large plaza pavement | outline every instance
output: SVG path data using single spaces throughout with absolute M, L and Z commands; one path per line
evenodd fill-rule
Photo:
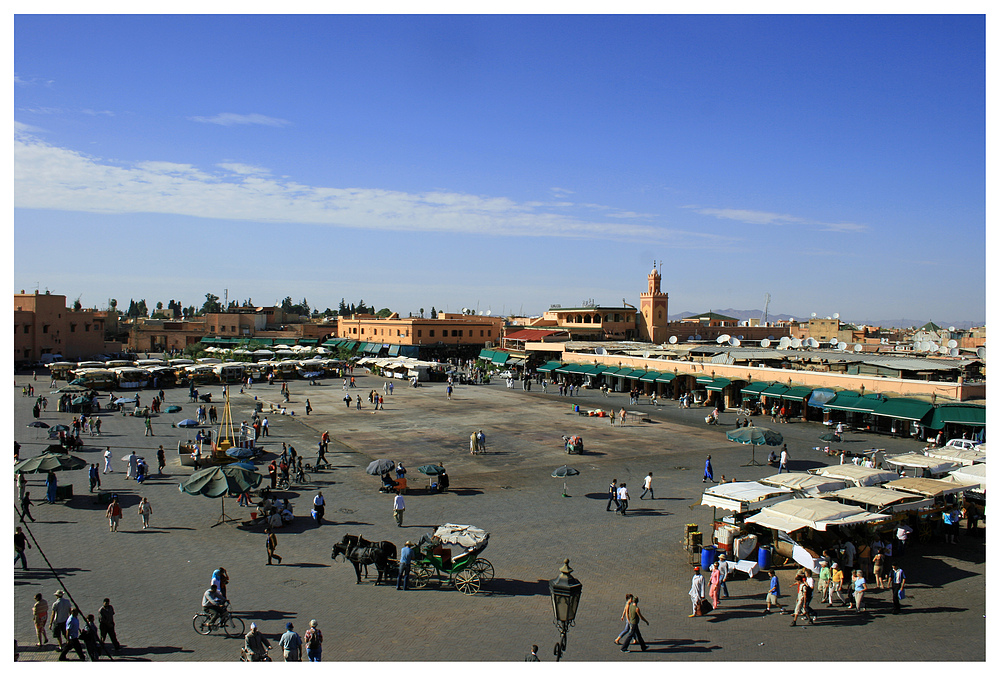
M 872 612 L 865 616 L 820 605 L 818 626 L 789 628 L 787 616 L 761 614 L 767 578 L 736 575 L 728 599 L 710 616 L 689 619 L 690 555 L 680 546 L 686 524 L 711 525 L 712 509 L 699 506 L 705 455 L 711 453 L 716 476 L 749 480 L 775 473 L 772 467 L 744 467 L 751 450 L 725 440 L 734 414 L 724 413 L 722 427 L 704 426 L 705 410 L 629 405 L 627 394 L 561 397 L 536 385 L 528 392 L 495 384 L 457 387 L 450 402 L 440 382 L 412 388 L 397 380 L 383 410 L 345 408 L 340 380 L 323 380 L 320 386 L 291 381 L 291 415 L 268 415 L 271 436 L 263 438 L 265 465 L 285 441 L 314 461 L 319 434 L 329 429 L 331 470 L 313 473 L 313 485 L 291 492 L 298 521 L 277 533 L 283 565 L 266 566 L 263 535 L 226 524 L 213 527 L 220 513 L 220 501 L 181 493 L 176 486 L 192 470 L 179 466 L 176 443 L 194 435 L 171 424 L 195 413 L 184 388 L 166 390 L 166 403 L 183 406 L 183 412 L 153 418 L 154 437 L 144 437 L 141 419 L 107 413 L 101 439 L 84 436 L 85 449 L 77 455 L 102 467 L 103 447 L 112 446 L 116 472 L 102 476 L 103 486 L 120 494 L 125 512 L 120 533 L 109 533 L 103 509 L 88 492 L 86 470 L 61 474 L 60 483 L 72 482 L 75 496 L 65 503 L 35 506 L 30 531 L 84 613 L 95 613 L 106 595 L 117 609 L 120 660 L 217 661 L 238 659 L 242 640 L 196 635 L 190 623 L 214 569 L 224 565 L 231 577 L 228 592 L 236 612 L 275 641 L 290 620 L 302 634 L 314 617 L 325 635 L 323 661 L 520 661 L 534 642 L 547 662 L 557 639 L 547 585 L 567 557 L 584 590 L 564 661 L 944 661 L 985 659 L 985 538 L 963 537 L 958 545 L 914 545 L 905 559 L 909 595 L 901 615 L 893 615 L 887 590 L 870 593 Z M 469 597 L 445 586 L 402 592 L 388 586 L 356 585 L 350 564 L 330 561 L 331 545 L 347 533 L 403 544 L 446 522 L 474 524 L 492 533 L 484 556 L 495 565 L 497 579 L 480 593 Z M 37 591 L 52 603 L 58 583 L 35 549 L 30 549 L 28 572 L 14 569 L 13 630 L 24 660 L 54 660 L 53 649 L 35 650 L 30 608 Z M 365 465 L 378 456 L 404 462 L 411 472 L 404 527 L 397 528 L 391 516 L 392 497 L 378 492 L 379 480 L 364 473 Z M 651 626 L 642 629 L 650 650 L 625 656 L 613 645 L 625 592 L 637 594 Z M 829 463 L 815 447 L 824 428 L 815 422 L 770 425 L 785 434 L 795 471 Z M 19 393 L 31 376 L 16 377 L 13 425 L 25 459 L 49 445 L 42 432 L 29 428 L 31 401 Z M 161 443 L 167 451 L 167 474 L 140 485 L 126 479 L 121 458 L 134 448 L 155 466 L 155 447 Z M 572 406 L 642 409 L 651 421 L 612 428 L 606 419 L 577 416 Z M 254 398 L 278 403 L 278 384 L 232 393 L 235 420 L 250 419 Z M 605 511 L 607 483 L 613 478 L 629 483 L 633 498 L 628 518 Z M 444 462 L 451 477 L 451 493 L 424 495 L 425 479 L 416 466 Z M 851 433 L 847 447 L 913 451 L 918 442 Z M 39 377 L 34 390 L 49 397 L 47 424 L 69 423 L 71 414 L 57 414 L 47 378 Z M 326 522 L 315 528 L 307 513 L 317 489 L 327 498 Z M 356 369 L 356 395 L 382 389 L 383 379 Z M 587 453 L 567 457 L 560 436 L 582 434 Z M 154 505 L 150 530 L 142 530 L 135 508 L 142 495 Z M 489 452 L 472 457 L 467 449 L 470 432 L 484 430 Z M 567 462 L 581 473 L 567 480 L 569 498 L 551 472 Z M 656 500 L 639 500 L 642 478 L 653 470 Z M 29 475 L 33 501 L 44 497 L 43 475 Z M 787 604 L 793 569 L 779 571 Z M 247 510 L 226 499 L 226 511 L 246 519 Z M 219 406 L 222 386 L 204 388 Z M 314 410 L 305 417 L 306 397 Z

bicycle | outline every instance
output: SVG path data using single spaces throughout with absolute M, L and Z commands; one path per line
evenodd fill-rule
M 244 636 L 246 630 L 244 620 L 233 615 L 227 607 L 215 618 L 211 618 L 209 612 L 202 612 L 195 615 L 192 620 L 193 629 L 199 634 L 204 635 L 210 635 L 214 629 L 222 629 L 225 634 L 230 637 Z
M 240 661 L 243 662 L 268 662 L 273 661 L 267 653 L 260 655 L 258 659 L 254 659 L 254 654 L 244 646 L 241 650 Z M 270 647 L 265 649 L 269 652 Z

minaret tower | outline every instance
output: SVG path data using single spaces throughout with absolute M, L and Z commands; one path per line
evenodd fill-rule
M 668 311 L 668 294 L 660 291 L 661 276 L 654 261 L 653 269 L 648 276 L 648 287 L 645 293 L 640 294 L 640 310 L 641 318 L 640 335 L 641 339 L 656 344 L 667 342 Z

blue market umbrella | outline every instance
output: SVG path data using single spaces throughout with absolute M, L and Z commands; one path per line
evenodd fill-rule
M 132 403 L 136 403 L 136 397 L 123 397 L 121 398 L 115 399 L 113 403 L 118 404 L 118 405 Z
M 417 472 L 418 471 L 427 475 L 433 476 L 438 475 L 444 472 L 444 468 L 438 465 L 424 465 L 417 468 Z
M 757 445 L 777 446 L 783 444 L 783 438 L 781 434 L 768 428 L 751 426 L 739 428 L 727 432 L 727 438 L 736 443 L 752 445 L 752 460 L 746 466 L 760 466 L 763 464 L 755 460 L 755 449 Z
M 48 424 L 44 422 L 36 420 L 26 426 L 41 429 L 45 429 L 50 428 Z
M 251 471 L 256 471 L 256 467 L 251 462 L 243 461 L 238 462 L 233 462 L 230 466 L 242 468 Z
M 176 427 L 185 428 L 192 428 L 198 426 L 198 422 L 192 419 L 184 419 L 175 424 Z
M 257 453 L 256 449 L 237 447 L 229 449 L 225 452 L 227 456 L 239 459 L 247 459 L 255 457 Z M 233 463 L 237 465 L 242 463 Z M 252 464 L 250 468 L 253 468 Z
M 51 428 L 53 432 L 58 432 L 62 431 L 64 432 L 68 432 L 70 428 L 66 425 L 62 424 L 58 424 Z

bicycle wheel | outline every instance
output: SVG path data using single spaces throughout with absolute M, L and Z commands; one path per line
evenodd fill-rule
M 433 570 L 430 566 L 422 565 L 416 565 L 411 569 L 409 585 L 415 588 L 426 588 L 433 576 Z
M 199 613 L 194 616 L 192 622 L 194 630 L 201 635 L 207 635 L 211 633 L 212 627 L 209 617 L 206 613 Z
M 452 581 L 455 587 L 464 594 L 469 595 L 475 594 L 480 590 L 481 584 L 481 579 L 478 573 L 470 568 L 465 568 L 452 576 Z
M 485 559 L 479 558 L 470 565 L 471 570 L 475 571 L 481 577 L 483 584 L 493 580 L 495 573 L 494 568 L 491 562 Z
M 299 477 L 299 484 L 307 484 L 311 483 L 311 478 L 309 474 L 303 471 Z
M 245 624 L 242 618 L 234 616 L 230 614 L 223 625 L 223 629 L 227 636 L 232 637 L 237 637 L 245 635 Z

